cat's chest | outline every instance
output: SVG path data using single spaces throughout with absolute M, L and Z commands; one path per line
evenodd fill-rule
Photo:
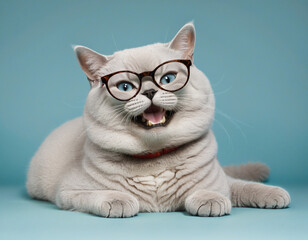
M 141 203 L 141 209 L 143 205 L 145 211 L 162 211 L 162 210 L 166 211 L 170 210 L 171 206 L 175 205 L 170 203 L 176 201 L 176 193 L 178 181 L 176 171 L 166 170 L 157 175 L 140 176 L 136 176 L 131 178 L 127 178 L 127 182 L 130 186 L 130 187 L 135 189 L 134 192 L 139 199 Z
M 174 178 L 175 180 L 176 175 L 174 171 L 167 170 L 162 172 L 158 175 L 139 176 L 131 177 L 133 178 L 128 178 L 128 183 L 131 185 L 135 186 L 140 189 L 151 191 L 156 191 L 160 189 L 160 188 L 169 184 L 171 183 Z

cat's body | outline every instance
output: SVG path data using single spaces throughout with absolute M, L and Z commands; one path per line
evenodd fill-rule
M 86 140 L 86 138 L 83 127 L 82 118 L 78 118 L 68 122 L 54 132 L 46 141 L 43 145 L 47 145 L 50 152 L 45 152 L 39 151 L 33 160 L 32 164 L 36 170 L 44 177 L 40 179 L 32 179 L 33 184 L 37 184 L 35 190 L 38 192 L 31 192 L 31 194 L 40 198 L 56 202 L 57 200 L 56 196 L 62 191 L 78 189 L 87 190 L 106 190 L 111 189 L 126 192 L 131 194 L 139 200 L 140 211 L 167 211 L 184 210 L 184 202 L 187 196 L 194 191 L 202 186 L 209 190 L 218 191 L 226 196 L 230 196 L 228 184 L 224 173 L 218 163 L 216 157 L 216 144 L 214 135 L 210 132 L 198 140 L 188 144 L 180 149 L 169 154 L 163 155 L 153 163 L 153 159 L 137 160 L 133 158 L 123 163 L 123 156 L 98 149 L 96 145 Z M 64 132 L 74 132 L 74 135 L 65 135 L 70 137 L 63 140 Z M 66 148 L 69 143 L 72 147 Z M 125 156 L 127 159 L 132 157 Z M 83 148 L 85 152 L 83 157 Z M 31 176 L 40 177 L 36 175 Z
M 231 206 L 254 206 L 271 208 L 275 207 L 280 208 L 288 206 L 290 199 L 286 191 L 278 187 L 273 187 L 254 182 L 239 180 L 232 177 L 258 181 L 267 177 L 268 171 L 266 167 L 257 164 L 223 169 L 217 161 L 217 147 L 215 138 L 210 128 L 214 114 L 214 97 L 209 83 L 205 75 L 194 66 L 190 66 L 189 80 L 186 86 L 176 92 L 164 91 L 165 86 L 160 82 L 156 83 L 148 76 L 143 77 L 138 94 L 127 101 L 120 101 L 109 95 L 114 91 L 119 91 L 120 82 L 113 91 L 110 82 L 108 90 L 100 81 L 100 77 L 122 70 L 129 70 L 139 73 L 155 69 L 159 64 L 177 59 L 192 59 L 195 38 L 193 24 L 186 24 L 169 44 L 156 44 L 122 51 L 106 57 L 83 47 L 74 47 L 83 69 L 91 81 L 91 90 L 87 99 L 83 117 L 69 121 L 54 131 L 44 142 L 32 160 L 28 176 L 27 188 L 30 195 L 36 198 L 52 201 L 61 208 L 87 212 L 107 217 L 126 217 L 135 215 L 139 212 L 170 211 L 185 210 L 194 215 L 207 216 L 220 216 L 231 213 Z M 142 122 L 137 122 L 138 116 L 143 116 Z M 153 153 L 160 153 L 153 158 Z M 147 94 L 150 88 L 152 94 Z M 239 169 L 245 170 L 242 174 Z

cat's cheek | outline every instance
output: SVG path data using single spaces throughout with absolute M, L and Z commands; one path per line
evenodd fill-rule
M 162 108 L 168 111 L 171 111 L 175 109 L 178 103 L 178 97 L 173 93 L 162 91 L 163 92 L 158 92 L 153 99 L 153 104 Z

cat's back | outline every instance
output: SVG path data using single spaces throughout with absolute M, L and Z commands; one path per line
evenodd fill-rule
M 85 139 L 85 134 L 82 117 L 78 117 L 65 123 L 56 129 L 46 138 L 32 159 L 29 168 L 27 180 L 27 190 L 30 195 L 35 198 L 49 200 L 53 195 L 58 181 L 62 179 L 62 175 L 66 169 L 71 167 L 80 161 L 83 153 L 83 146 Z

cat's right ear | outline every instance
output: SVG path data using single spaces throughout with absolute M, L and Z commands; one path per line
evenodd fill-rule
M 195 28 L 193 22 L 189 22 L 180 29 L 179 31 L 169 44 L 169 48 L 182 52 L 182 57 L 185 58 L 192 60 L 194 51 L 196 34 L 195 32 Z
M 97 75 L 98 70 L 102 68 L 108 61 L 107 57 L 96 52 L 88 48 L 83 46 L 78 45 L 73 47 L 76 55 L 80 65 L 82 69 L 85 73 L 90 81 L 100 81 L 98 73 Z

